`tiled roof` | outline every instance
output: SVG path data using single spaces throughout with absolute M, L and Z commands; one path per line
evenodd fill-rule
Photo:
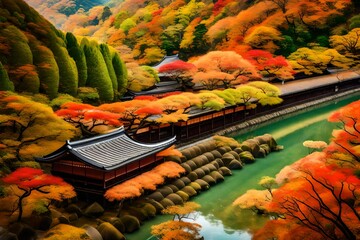
M 51 162 L 60 159 L 64 159 L 65 155 L 70 153 L 78 159 L 95 167 L 107 170 L 111 170 L 136 160 L 138 160 L 161 151 L 174 144 L 176 140 L 174 137 L 164 142 L 148 144 L 138 142 L 126 135 L 123 127 L 122 127 L 112 132 L 91 138 L 72 142 L 68 141 L 63 147 L 51 154 L 37 159 L 40 162 Z
M 180 60 L 177 54 L 176 55 L 168 56 L 164 56 L 162 60 L 157 64 L 153 66 L 152 67 L 158 70 L 160 67 L 164 65 L 175 61 Z

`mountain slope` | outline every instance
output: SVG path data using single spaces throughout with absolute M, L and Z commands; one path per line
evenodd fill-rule
M 56 97 L 60 93 L 65 93 L 73 96 L 77 96 L 80 87 L 92 87 L 96 93 L 97 90 L 101 101 L 112 101 L 122 90 L 118 86 L 124 87 L 124 80 L 123 76 L 118 76 L 113 80 L 118 82 L 114 83 L 110 77 L 109 72 L 123 71 L 123 65 L 121 61 L 118 61 L 119 56 L 113 49 L 109 49 L 104 43 L 100 45 L 93 41 L 90 42 L 84 39 L 79 43 L 77 39 L 70 33 L 65 34 L 56 28 L 22 0 L 0 0 L 0 61 L 2 65 L 0 68 L 2 75 L 7 76 L 1 68 L 6 70 L 8 78 L 2 78 L 0 84 L 1 90 L 11 90 L 11 84 L 7 84 L 3 81 L 11 80 L 17 92 L 43 93 L 52 98 Z M 92 60 L 86 56 L 84 49 L 89 49 L 99 53 L 98 58 L 99 64 L 95 66 L 91 66 L 91 71 L 88 67 Z M 87 80 L 93 78 L 91 72 L 100 72 L 103 73 L 96 86 Z M 105 59 L 100 50 L 102 48 L 108 51 L 106 56 L 111 64 L 106 65 Z M 97 89 L 98 84 L 107 88 Z M 121 71 L 116 69 L 121 67 Z M 113 61 L 118 64 L 112 64 Z

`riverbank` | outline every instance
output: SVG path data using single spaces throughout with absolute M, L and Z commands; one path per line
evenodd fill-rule
M 295 115 L 330 102 L 333 101 L 337 101 L 350 96 L 358 94 L 360 99 L 360 85 L 358 88 L 339 93 L 334 94 L 334 95 L 318 99 L 313 101 L 302 103 L 298 105 L 290 107 L 284 109 L 260 116 L 245 120 L 245 121 L 235 125 L 219 131 L 217 131 L 210 137 L 200 137 L 191 141 L 185 143 L 181 143 L 177 144 L 177 149 L 183 149 L 198 143 L 209 140 L 214 135 L 221 135 L 232 136 L 236 131 L 236 134 L 240 134 L 268 124 L 270 124 L 281 119 Z

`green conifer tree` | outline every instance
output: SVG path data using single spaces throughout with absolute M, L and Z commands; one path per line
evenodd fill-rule
M 115 92 L 117 92 L 118 86 L 117 78 L 114 69 L 111 57 L 110 51 L 108 45 L 104 44 L 100 44 L 100 50 L 101 52 L 107 67 L 108 72 L 111 79 L 113 88 Z
M 78 71 L 78 87 L 82 87 L 86 86 L 87 76 L 87 68 L 85 55 L 83 51 L 83 50 L 78 43 L 76 38 L 72 33 L 68 32 L 67 34 L 66 32 L 66 44 L 69 54 L 75 61 Z
M 127 91 L 128 81 L 127 70 L 125 64 L 120 58 L 117 52 L 114 51 L 112 54 L 112 63 L 116 74 L 118 85 L 118 91 L 120 95 L 122 95 Z
M 83 41 L 82 43 L 86 59 L 88 72 L 87 86 L 95 88 L 98 90 L 101 101 L 112 101 L 114 98 L 114 93 L 111 79 L 107 70 L 107 66 L 101 53 L 97 43 L 93 42 L 88 43 L 88 41 Z
M 10 80 L 8 75 L 4 67 L 0 61 L 0 91 L 14 91 L 14 85 Z

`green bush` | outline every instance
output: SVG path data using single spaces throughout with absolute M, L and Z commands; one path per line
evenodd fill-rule
M 66 32 L 66 46 L 69 54 L 74 60 L 76 64 L 78 72 L 78 86 L 81 87 L 85 87 L 88 75 L 87 77 L 87 69 L 86 58 L 83 50 L 78 43 L 76 38 L 72 33 L 68 32 L 67 34 Z
M 236 159 L 235 158 L 232 154 L 228 153 L 225 153 L 222 158 L 222 160 L 225 166 L 228 166 L 232 160 Z
M 271 149 L 268 144 L 262 144 L 261 143 L 260 148 L 264 150 L 266 155 L 268 155 L 271 151 Z
M 185 185 L 189 184 L 191 181 L 189 178 L 184 176 L 185 177 L 181 177 L 180 180 L 184 182 Z
M 164 198 L 164 199 L 160 201 L 160 205 L 161 203 L 163 207 L 166 208 L 170 206 L 174 206 L 175 205 L 170 199 L 166 198 Z
M 185 185 L 183 181 L 179 179 L 177 179 L 170 184 L 173 184 L 174 185 L 179 189 L 183 188 Z
M 155 207 L 157 215 L 158 213 L 159 215 L 164 208 L 161 203 L 158 202 L 152 199 L 146 199 L 146 201 L 150 204 Z
M 97 229 L 101 235 L 103 239 L 104 240 L 124 240 L 126 239 L 122 233 L 111 224 L 107 222 L 104 222 L 97 227 Z
M 158 202 L 160 202 L 163 198 L 164 200 L 164 196 L 158 191 L 155 191 L 155 192 L 149 195 L 148 194 L 148 198 L 152 199 Z
M 235 159 L 239 160 L 240 158 L 238 153 L 234 151 L 229 151 L 231 152 L 227 152 L 232 155 L 233 155 Z
M 195 172 L 197 174 L 198 178 L 201 178 L 206 175 L 203 169 L 199 168 L 195 169 L 193 172 Z
M 218 163 L 219 167 L 225 166 L 224 165 L 224 163 L 221 158 L 218 158 L 214 160 Z
M 146 220 L 149 218 L 147 215 L 146 211 L 141 208 L 132 206 L 130 206 L 125 209 L 124 208 L 124 212 L 135 217 L 141 222 L 145 221 Z
M 255 162 L 255 159 L 251 152 L 247 151 L 245 151 L 239 154 L 239 155 L 242 162 L 247 163 L 251 163 Z
M 241 162 L 238 160 L 235 159 L 231 161 L 228 166 L 229 169 L 242 169 L 242 167 L 243 167 Z
M 12 81 L 10 81 L 9 77 L 7 72 L 0 61 L 0 91 L 14 91 L 14 85 Z
M 170 187 L 166 186 L 164 186 L 162 187 L 157 189 L 158 193 L 159 192 L 165 197 L 171 193 L 173 193 L 173 191 Z
M 181 151 L 182 155 L 188 160 L 192 159 L 193 158 L 191 153 L 189 149 L 185 149 Z
M 125 216 L 121 216 L 120 219 L 125 226 L 126 232 L 129 233 L 133 232 L 139 229 L 140 227 L 140 222 L 136 217 L 129 215 L 123 215 Z
M 219 153 L 220 151 L 220 154 L 224 155 L 226 153 L 231 151 L 232 149 L 231 148 L 227 146 L 222 146 L 224 147 L 218 147 L 217 149 Z
M 199 167 L 197 165 L 193 160 L 189 160 L 185 162 L 187 163 L 185 164 L 188 164 L 190 166 L 191 170 L 194 170 Z
M 186 186 L 180 190 L 184 192 L 190 197 L 197 195 L 197 192 L 193 187 L 189 186 Z
M 118 218 L 114 218 L 110 223 L 119 231 L 123 233 L 124 232 L 126 231 L 125 226 L 122 221 Z
M 145 203 L 142 207 L 142 208 L 146 213 L 148 218 L 151 218 L 155 216 L 157 212 L 157 210 L 153 205 L 149 203 Z
M 189 195 L 183 191 L 181 190 L 177 191 L 176 194 L 177 194 L 182 198 L 184 202 L 188 201 L 189 197 Z
M 112 53 L 112 63 L 116 76 L 118 84 L 118 88 L 117 90 L 121 97 L 127 90 L 128 82 L 128 78 L 127 69 L 125 63 L 120 59 L 119 54 L 115 51 L 117 50 L 113 50 Z
M 169 156 L 165 157 L 166 161 L 171 161 L 175 162 L 179 164 L 182 164 L 182 161 L 180 157 L 178 156 Z
M 100 51 L 102 55 L 106 65 L 112 84 L 112 85 L 114 92 L 117 91 L 118 87 L 117 77 L 116 76 L 112 62 L 112 57 L 109 48 L 107 44 L 102 43 L 102 44 L 99 45 Z
M 217 167 L 215 167 L 219 165 L 215 162 L 216 166 L 214 164 L 213 163 L 209 163 L 204 166 L 204 167 L 208 168 L 211 173 L 211 171 L 215 171 L 219 168 Z
M 196 192 L 200 192 L 202 188 L 199 183 L 195 182 L 191 182 L 188 186 L 192 187 Z
M 205 176 L 201 179 L 205 181 L 210 185 L 215 185 L 216 183 L 216 182 L 213 177 L 209 176 L 211 175 L 207 175 Z
M 215 160 L 210 163 L 212 165 L 217 169 L 219 169 L 220 165 L 219 167 L 219 163 Z
M 217 150 L 212 150 L 210 153 L 214 156 L 215 160 L 217 158 L 221 158 L 222 156 L 222 154 Z
M 233 150 L 233 151 L 237 153 L 238 154 L 239 154 L 244 151 L 242 149 L 241 147 L 238 147 Z
M 209 174 L 216 182 L 217 183 L 224 181 L 224 178 L 222 174 L 221 174 L 217 171 L 213 171 Z
M 214 155 L 210 152 L 207 152 L 202 155 L 205 156 L 207 158 L 208 162 L 210 162 L 214 160 L 215 159 Z
M 196 156 L 198 156 L 202 154 L 203 153 L 199 146 L 195 145 L 196 146 L 192 146 L 191 148 L 194 152 Z
M 210 186 L 207 182 L 202 179 L 198 179 L 194 181 L 196 182 L 194 183 L 198 183 L 200 185 L 202 190 L 206 190 L 210 188 Z
M 224 176 L 231 176 L 232 174 L 231 170 L 227 167 L 223 166 L 219 168 L 219 172 Z
M 172 189 L 172 192 L 177 192 L 179 190 L 175 185 L 171 184 L 167 184 L 166 186 Z
M 205 175 L 209 174 L 210 173 L 210 169 L 206 166 L 203 166 L 200 168 L 204 171 Z
M 191 181 L 196 181 L 194 180 L 198 179 L 198 177 L 196 173 L 194 172 L 190 172 L 187 176 Z
M 170 194 L 166 197 L 166 198 L 172 201 L 175 205 L 179 205 L 183 204 L 184 201 L 183 200 L 178 194 L 172 193 Z
M 204 165 L 205 163 L 205 161 L 199 156 L 192 159 L 192 161 L 197 165 L 195 166 L 200 167 Z

